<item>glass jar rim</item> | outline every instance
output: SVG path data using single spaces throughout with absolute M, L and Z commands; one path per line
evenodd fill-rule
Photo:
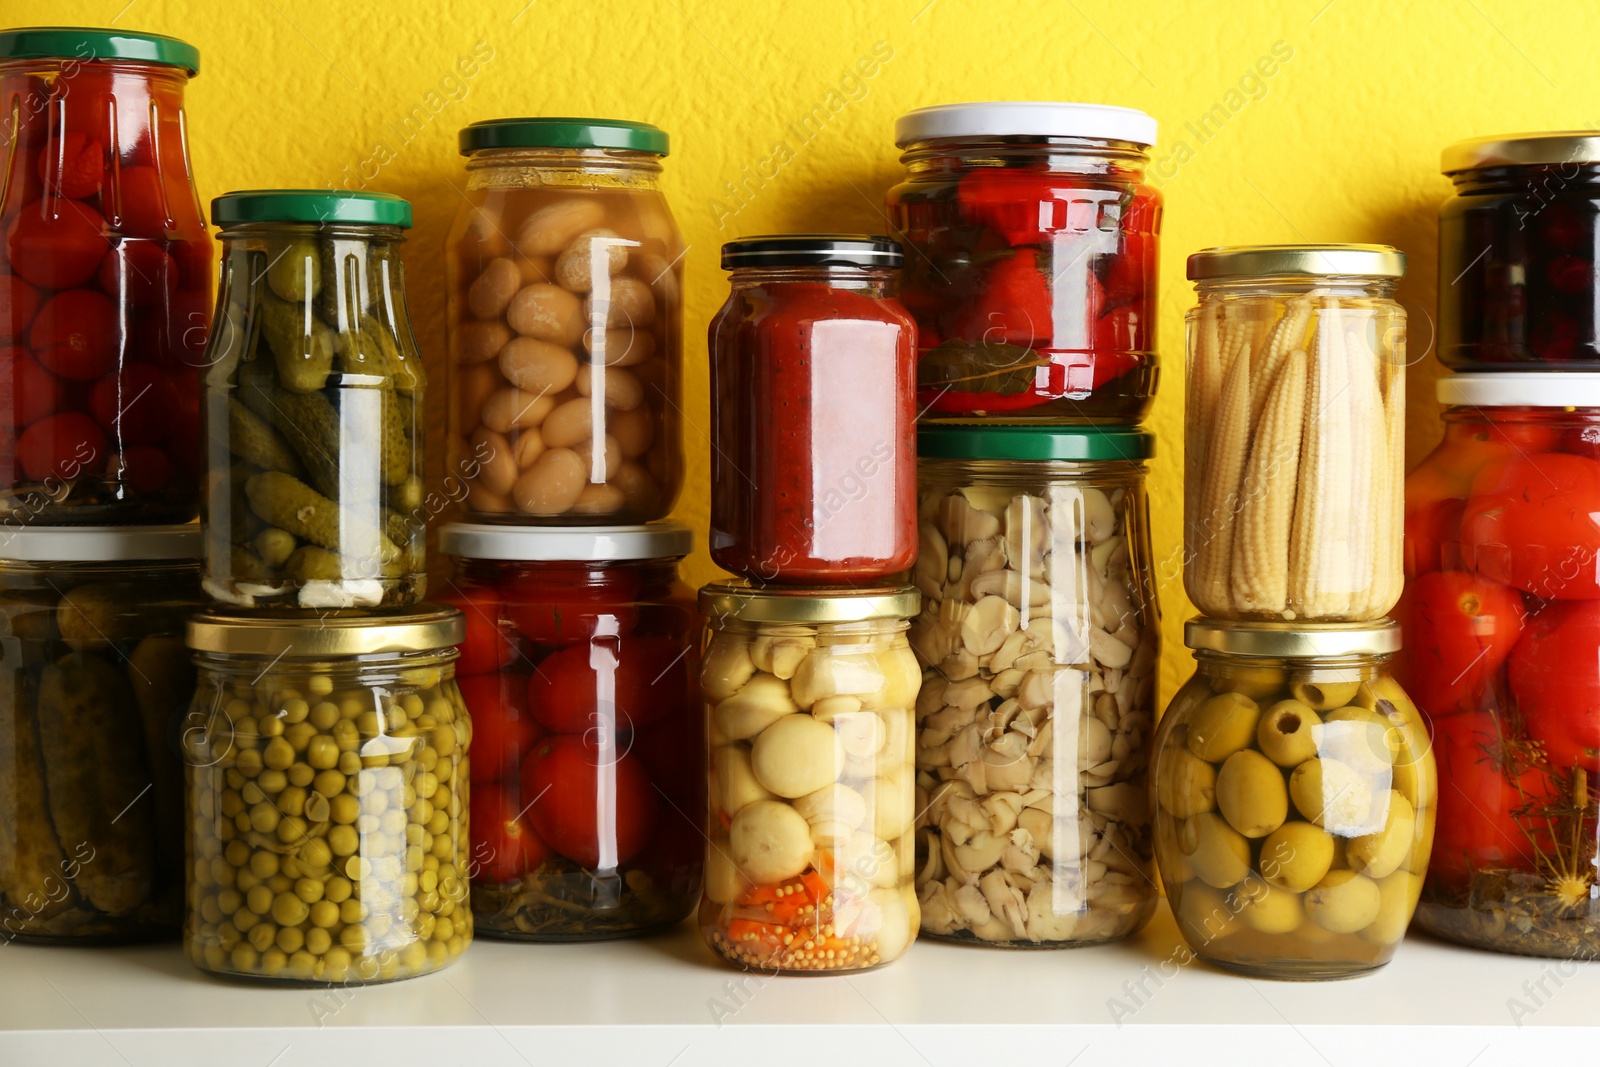
M 1600 163 L 1600 130 L 1570 130 L 1483 137 L 1461 141 L 1448 146 L 1441 152 L 1441 172 L 1448 176 L 1470 171 L 1523 166 L 1579 165 Z
M 0 559 L 16 562 L 41 563 L 198 561 L 202 554 L 201 528 L 196 522 L 187 524 L 115 527 L 97 526 L 65 527 L 33 526 L 13 529 L 0 525 Z
M 235 615 L 211 609 L 192 616 L 187 625 L 186 644 L 194 651 L 284 659 L 309 659 L 426 652 L 448 652 L 465 639 L 465 618 L 457 608 L 439 604 L 424 604 L 406 614 L 382 615 L 351 611 L 309 617 L 304 611 L 277 610 Z
M 1276 277 L 1361 277 L 1398 279 L 1405 274 L 1406 255 L 1395 247 L 1381 244 L 1304 243 L 1219 246 L 1203 249 L 1188 257 L 1185 277 L 1198 282 L 1234 279 Z
M 412 227 L 412 210 L 410 202 L 394 194 L 307 189 L 262 189 L 233 191 L 214 198 L 211 205 L 212 223 L 220 227 L 257 223 L 341 224 L 391 226 L 404 229 Z
M 1089 103 L 1037 101 L 996 101 L 937 105 L 915 109 L 896 119 L 895 146 L 903 148 L 918 142 L 951 138 L 1017 137 L 1066 138 L 1128 143 L 1148 148 L 1156 143 L 1158 127 L 1156 119 L 1141 110 L 1121 106 Z
M 460 130 L 458 141 L 460 155 L 470 155 L 480 150 L 528 148 L 577 149 L 595 148 L 634 151 L 664 157 L 670 153 L 670 139 L 665 131 L 651 123 L 623 120 L 576 117 L 516 117 L 484 120 L 472 123 Z
M 917 429 L 917 448 L 919 459 L 1062 461 L 1096 462 L 1139 461 L 1151 458 L 1156 452 L 1156 434 L 1147 431 L 1118 427 L 925 424 Z
M 516 562 L 562 562 L 595 563 L 681 559 L 693 550 L 693 531 L 685 524 L 670 521 L 635 525 L 572 527 L 527 527 L 487 524 L 449 523 L 439 532 L 439 549 L 443 554 L 461 558 Z
M 762 586 L 738 579 L 706 584 L 698 593 L 699 612 L 708 619 L 730 618 L 745 622 L 822 624 L 882 621 L 903 621 L 915 617 L 920 609 L 921 594 L 912 586 L 828 588 Z
M 887 236 L 867 234 L 823 233 L 794 233 L 750 236 L 726 243 L 721 248 L 721 267 L 726 270 L 840 266 L 863 269 L 897 269 L 903 264 L 903 250 L 900 244 Z
M 193 44 L 165 35 L 109 29 L 55 26 L 18 28 L 0 32 L 0 62 L 29 59 L 56 59 L 78 63 L 111 60 L 117 60 L 175 67 L 186 71 L 190 77 L 199 75 L 200 52 Z
M 1197 652 L 1210 652 L 1247 658 L 1304 659 L 1388 655 L 1398 652 L 1401 646 L 1400 626 L 1389 618 L 1370 622 L 1334 623 L 1277 622 L 1226 620 L 1196 617 L 1185 622 L 1184 637 L 1186 646 Z
M 1514 372 L 1463 373 L 1448 375 L 1437 380 L 1435 388 L 1436 398 L 1440 404 L 1451 407 L 1468 406 L 1478 408 L 1548 408 L 1553 409 L 1600 408 L 1600 377 L 1590 373 L 1560 372 Z

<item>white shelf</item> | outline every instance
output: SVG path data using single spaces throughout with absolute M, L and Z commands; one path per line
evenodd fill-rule
M 1600 967 L 1471 951 L 1413 935 L 1389 967 L 1361 979 L 1327 984 L 1246 980 L 1195 963 L 1183 968 L 1176 930 L 1165 907 L 1146 931 L 1128 943 L 1075 951 L 1014 952 L 923 942 L 895 965 L 857 977 L 749 979 L 713 960 L 688 924 L 657 938 L 601 944 L 527 945 L 479 940 L 455 966 L 426 978 L 335 992 L 223 981 L 200 974 L 170 945 L 96 950 L 0 945 L 0 1064 L 273 1067 L 421 1064 L 472 1067 L 626 1064 L 630 1067 L 905 1065 L 916 1067 L 1054 1067 L 1125 1062 L 1128 1055 L 1160 1054 L 1171 1064 L 1252 1064 L 1375 1067 L 1393 1063 L 1468 1065 L 1593 1062 L 1600 1045 Z M 1532 1010 L 1517 1022 L 1510 1008 L 1514 997 Z M 1111 998 L 1133 1014 L 1113 1020 Z

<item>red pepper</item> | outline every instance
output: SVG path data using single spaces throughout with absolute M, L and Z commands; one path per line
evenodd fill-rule
M 1040 251 L 1024 247 L 1009 257 L 992 262 L 986 273 L 983 288 L 968 310 L 959 333 L 967 340 L 991 343 L 1006 343 L 1030 348 L 1048 343 L 1053 334 L 1050 277 L 1040 266 Z
M 1000 233 L 1011 246 L 1039 244 L 1063 227 L 1063 203 L 1074 189 L 1062 174 L 1033 168 L 985 168 L 975 169 L 963 177 L 958 188 L 958 201 L 968 220 Z

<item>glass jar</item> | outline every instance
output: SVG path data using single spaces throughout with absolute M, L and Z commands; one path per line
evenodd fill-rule
M 182 639 L 184 621 L 200 602 L 198 580 L 199 530 L 193 526 L 115 528 L 63 527 L 0 531 L 0 760 L 0 939 L 72 944 L 175 938 L 181 923 L 184 861 L 183 777 L 175 743 L 177 721 L 193 693 L 195 675 Z
M 1404 272 L 1404 254 L 1383 245 L 1273 245 L 1207 249 L 1189 257 L 1188 277 L 1197 283 L 1198 305 L 1188 313 L 1188 383 L 1185 425 L 1185 589 L 1207 618 L 1313 621 L 1375 621 L 1385 616 L 1399 597 L 1405 414 L 1405 312 L 1394 299 L 1395 282 Z
M 891 293 L 901 249 L 886 238 L 842 233 L 753 237 L 723 245 L 722 259 L 733 291 L 709 327 L 712 409 L 712 496 L 710 550 L 716 564 L 755 582 L 852 583 L 884 580 L 907 571 L 915 561 L 915 325 Z
M 1591 374 L 1497 372 L 1446 376 L 1437 383 L 1437 398 L 1444 404 L 1445 440 L 1406 477 L 1406 589 L 1396 613 L 1407 640 L 1395 673 L 1431 721 L 1442 783 L 1437 838 L 1417 922 L 1434 934 L 1479 947 L 1547 957 L 1591 959 L 1600 953 L 1600 890 L 1595 889 L 1599 838 L 1595 783 L 1600 770 L 1600 616 L 1600 533 L 1589 515 L 1600 510 L 1600 382 Z
M 546 524 L 641 523 L 666 517 L 676 501 L 684 474 L 681 436 L 682 241 L 658 184 L 669 136 L 650 124 L 597 119 L 517 118 L 476 122 L 460 132 L 460 152 L 468 158 L 466 191 L 447 243 L 447 324 L 450 340 L 449 470 L 470 483 L 464 512 L 469 521 Z
M 694 689 L 698 658 L 694 601 L 676 569 L 694 545 L 689 527 L 668 523 L 649 526 L 544 529 L 451 523 L 440 534 L 440 550 L 455 559 L 451 599 L 469 619 L 456 675 L 474 723 L 471 813 L 473 837 L 472 900 L 477 933 L 528 941 L 590 941 L 638 935 L 675 924 L 690 914 L 699 898 L 704 842 L 701 820 L 705 799 L 703 723 Z
M 1330 979 L 1354 976 L 1386 964 L 1406 931 L 1421 891 L 1433 839 L 1438 782 L 1424 719 L 1389 673 L 1389 660 L 1400 644 L 1400 629 L 1391 621 L 1294 628 L 1281 623 L 1228 622 L 1197 618 L 1186 624 L 1185 643 L 1195 651 L 1196 672 L 1170 703 L 1157 731 L 1154 778 L 1156 857 L 1180 933 L 1199 958 L 1239 974 L 1280 979 Z
M 1143 180 L 1158 124 L 1138 110 L 1093 104 L 1006 102 L 927 107 L 902 115 L 895 127 L 907 179 L 887 193 L 887 211 L 898 237 L 909 246 L 900 295 L 919 325 L 918 402 L 927 420 L 1135 423 L 1147 412 L 1157 386 L 1156 291 L 1162 195 Z
M 426 582 L 423 475 L 424 375 L 406 308 L 398 246 L 411 222 L 410 203 L 386 194 L 267 190 L 231 193 L 213 201 L 213 220 L 223 229 L 224 265 L 215 330 L 205 356 L 206 530 L 204 590 L 216 600 L 235 607 L 396 608 L 420 602 Z
M 471 942 L 468 822 L 471 722 L 454 679 L 455 647 L 463 639 L 463 616 L 453 608 L 425 605 L 413 613 L 382 616 L 327 614 L 309 624 L 304 613 L 198 614 L 187 626 L 199 682 L 181 737 L 186 765 L 189 866 L 185 953 L 202 970 L 231 976 L 314 984 L 363 984 L 425 974 L 451 963 Z
M 1444 149 L 1441 170 L 1454 183 L 1455 195 L 1441 205 L 1439 216 L 1439 360 L 1450 368 L 1467 370 L 1513 367 L 1524 370 L 1600 370 L 1600 307 L 1594 263 L 1600 241 L 1600 131 L 1589 130 L 1494 137 L 1461 142 Z
M 921 678 L 904 632 L 920 598 L 911 587 L 779 589 L 731 582 L 706 585 L 699 594 L 707 631 L 701 678 L 710 742 L 709 844 L 699 921 L 703 937 L 719 958 L 766 974 L 859 972 L 888 963 L 902 956 L 916 936 L 920 918 L 913 882 L 913 830 L 918 810 L 913 768 L 913 711 Z
M 199 427 L 197 374 L 211 316 L 212 250 L 193 180 L 183 106 L 186 84 L 200 69 L 197 49 L 171 37 L 121 31 L 50 27 L 0 32 L 0 150 L 4 157 L 0 180 L 0 425 L 0 515 L 50 524 L 150 524 L 187 522 L 197 514 Z
M 1064 428 L 923 426 L 919 432 L 921 552 L 915 574 L 924 601 L 910 638 L 924 672 L 917 708 L 918 888 L 924 935 L 1017 948 L 1078 946 L 1126 937 L 1145 925 L 1156 905 L 1147 787 L 1160 646 L 1159 613 L 1152 571 L 1144 461 L 1154 453 L 1154 435 L 1135 431 Z

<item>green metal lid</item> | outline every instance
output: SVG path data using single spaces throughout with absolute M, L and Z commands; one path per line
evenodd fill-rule
M 1154 456 L 1156 440 L 1154 433 L 1131 429 L 1070 426 L 1032 426 L 941 424 L 927 424 L 917 428 L 918 457 L 926 459 L 1107 461 L 1140 461 Z
M 234 191 L 212 200 L 212 222 L 220 226 L 250 223 L 273 222 L 290 223 L 380 225 L 408 228 L 412 226 L 412 210 L 409 201 L 391 194 L 304 189 Z
M 575 149 L 591 148 L 631 150 L 665 156 L 669 154 L 668 134 L 653 124 L 620 120 L 568 117 L 525 117 L 486 120 L 470 124 L 459 132 L 459 152 L 464 155 L 486 149 L 527 148 L 552 148 Z
M 198 48 L 184 41 L 163 35 L 108 29 L 68 27 L 28 27 L 0 32 L 0 61 L 15 59 L 66 59 L 80 62 L 118 60 L 157 64 L 182 68 L 192 76 L 198 74 L 200 60 Z

